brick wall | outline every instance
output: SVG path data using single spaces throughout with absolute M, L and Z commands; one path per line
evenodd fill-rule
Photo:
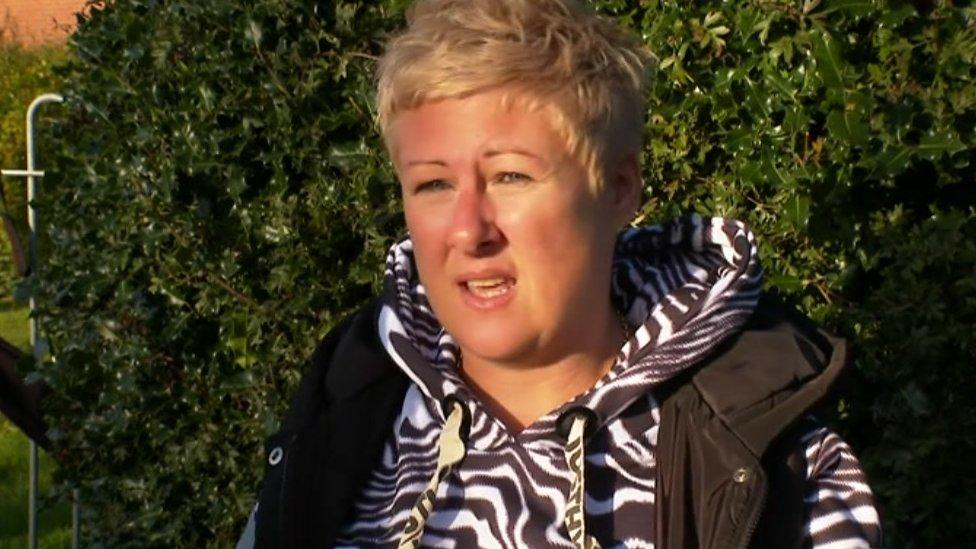
M 30 45 L 48 42 L 59 42 L 64 41 L 75 25 L 75 12 L 82 10 L 86 0 L 0 0 L 0 38 L 8 40 L 12 37 L 25 45 Z

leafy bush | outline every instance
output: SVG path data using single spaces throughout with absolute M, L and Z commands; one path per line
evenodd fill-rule
M 760 237 L 769 285 L 795 298 L 808 312 L 854 342 L 858 378 L 835 414 L 836 426 L 857 449 L 877 493 L 893 546 L 938 546 L 976 535 L 976 481 L 966 471 L 967 456 L 976 449 L 976 416 L 971 412 L 976 386 L 971 370 L 976 351 L 976 186 L 974 182 L 976 130 L 976 9 L 951 7 L 951 3 L 872 2 L 867 0 L 809 0 L 716 4 L 690 8 L 684 3 L 650 2 L 646 10 L 632 10 L 618 2 L 604 2 L 640 26 L 660 60 L 648 128 L 647 182 L 656 188 L 644 208 L 649 218 L 691 209 L 747 219 Z
M 54 45 L 25 48 L 14 42 L 15 33 L 0 26 L 0 169 L 25 169 L 25 117 L 28 105 L 38 94 L 54 90 L 58 85 L 52 67 L 65 57 L 64 46 Z M 7 211 L 14 219 L 24 246 L 28 239 L 26 185 L 24 178 L 4 178 L 0 182 L 0 193 L 6 200 L 0 203 L 0 212 Z M 11 254 L 10 243 L 4 230 L 0 227 L 0 297 L 10 296 L 16 277 Z
M 231 545 L 254 501 L 261 472 L 261 444 L 284 409 L 312 347 L 338 318 L 355 307 L 378 283 L 385 248 L 400 227 L 392 178 L 372 131 L 368 90 L 378 37 L 396 22 L 389 6 L 300 2 L 218 0 L 189 2 L 122 2 L 94 8 L 73 39 L 76 57 L 64 69 L 65 116 L 50 138 L 58 142 L 58 167 L 40 202 L 51 225 L 46 264 L 37 289 L 54 360 L 41 373 L 60 393 L 49 403 L 62 456 L 62 479 L 75 479 L 80 487 L 85 538 L 112 547 Z
M 38 294 L 53 356 L 38 372 L 59 392 L 49 403 L 64 483 L 81 487 L 86 539 L 114 547 L 229 545 L 237 536 L 258 488 L 262 437 L 273 430 L 315 341 L 342 315 L 379 287 L 383 252 L 402 229 L 396 187 L 372 124 L 371 72 L 385 35 L 401 24 L 403 1 L 370 2 L 133 0 L 96 6 L 73 38 L 75 57 L 62 69 L 67 106 L 54 131 L 59 167 L 40 202 L 51 225 L 45 269 L 26 290 Z M 976 314 L 973 165 L 976 112 L 974 9 L 945 3 L 844 0 L 705 2 L 599 0 L 597 7 L 640 29 L 660 61 L 649 110 L 645 173 L 649 191 L 642 218 L 655 221 L 688 210 L 747 219 L 762 239 L 769 283 L 858 345 L 857 378 L 833 419 L 862 456 L 882 504 L 892 545 L 929 546 L 974 535 L 976 496 L 964 459 L 974 450 L 971 375 Z

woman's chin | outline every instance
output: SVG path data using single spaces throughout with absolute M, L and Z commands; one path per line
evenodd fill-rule
M 530 356 L 537 345 L 537 337 L 525 329 L 520 329 L 511 322 L 488 322 L 466 325 L 460 332 L 453 334 L 462 350 L 462 357 L 476 358 L 481 361 L 515 365 L 520 361 Z

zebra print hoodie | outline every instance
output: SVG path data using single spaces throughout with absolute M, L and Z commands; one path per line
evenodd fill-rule
M 691 216 L 660 226 L 625 230 L 620 236 L 616 250 L 612 287 L 612 301 L 634 329 L 609 372 L 591 388 L 513 435 L 477 400 L 456 371 L 461 353 L 455 340 L 439 325 L 418 279 L 409 238 L 391 248 L 387 262 L 384 304 L 377 323 L 381 341 L 392 359 L 412 381 L 384 451 L 337 542 L 337 547 L 397 547 L 406 532 L 424 547 L 579 547 L 590 537 L 604 547 L 654 548 L 655 454 L 660 409 L 650 390 L 705 357 L 719 342 L 742 327 L 758 301 L 762 276 L 753 236 L 740 222 Z M 837 436 L 820 427 L 803 437 L 807 462 L 807 544 L 816 547 L 866 547 L 880 544 L 880 526 L 871 495 L 857 460 Z M 557 426 L 567 410 L 592 410 L 588 424 L 573 425 L 578 434 L 584 428 L 593 433 L 575 460 Z M 456 418 L 443 405 L 449 397 L 463 409 L 468 437 L 452 463 L 444 463 L 444 434 L 458 429 Z

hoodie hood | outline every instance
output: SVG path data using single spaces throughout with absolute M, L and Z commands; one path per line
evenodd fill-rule
M 753 235 L 742 222 L 689 215 L 662 225 L 628 229 L 620 234 L 616 245 L 612 278 L 612 302 L 633 329 L 633 335 L 621 348 L 613 368 L 591 388 L 528 426 L 516 437 L 523 443 L 551 441 L 562 444 L 555 432 L 557 418 L 568 408 L 583 407 L 595 411 L 595 428 L 600 428 L 652 388 L 694 364 L 747 321 L 758 301 L 762 279 L 762 272 Z M 431 308 L 424 288 L 418 279 L 411 240 L 405 239 L 392 247 L 386 263 L 384 302 L 379 318 L 379 335 L 388 353 L 427 398 L 439 403 L 451 394 L 470 404 L 472 414 L 471 445 L 485 449 L 511 440 L 503 425 L 484 411 L 458 373 L 459 346 L 439 323 Z

